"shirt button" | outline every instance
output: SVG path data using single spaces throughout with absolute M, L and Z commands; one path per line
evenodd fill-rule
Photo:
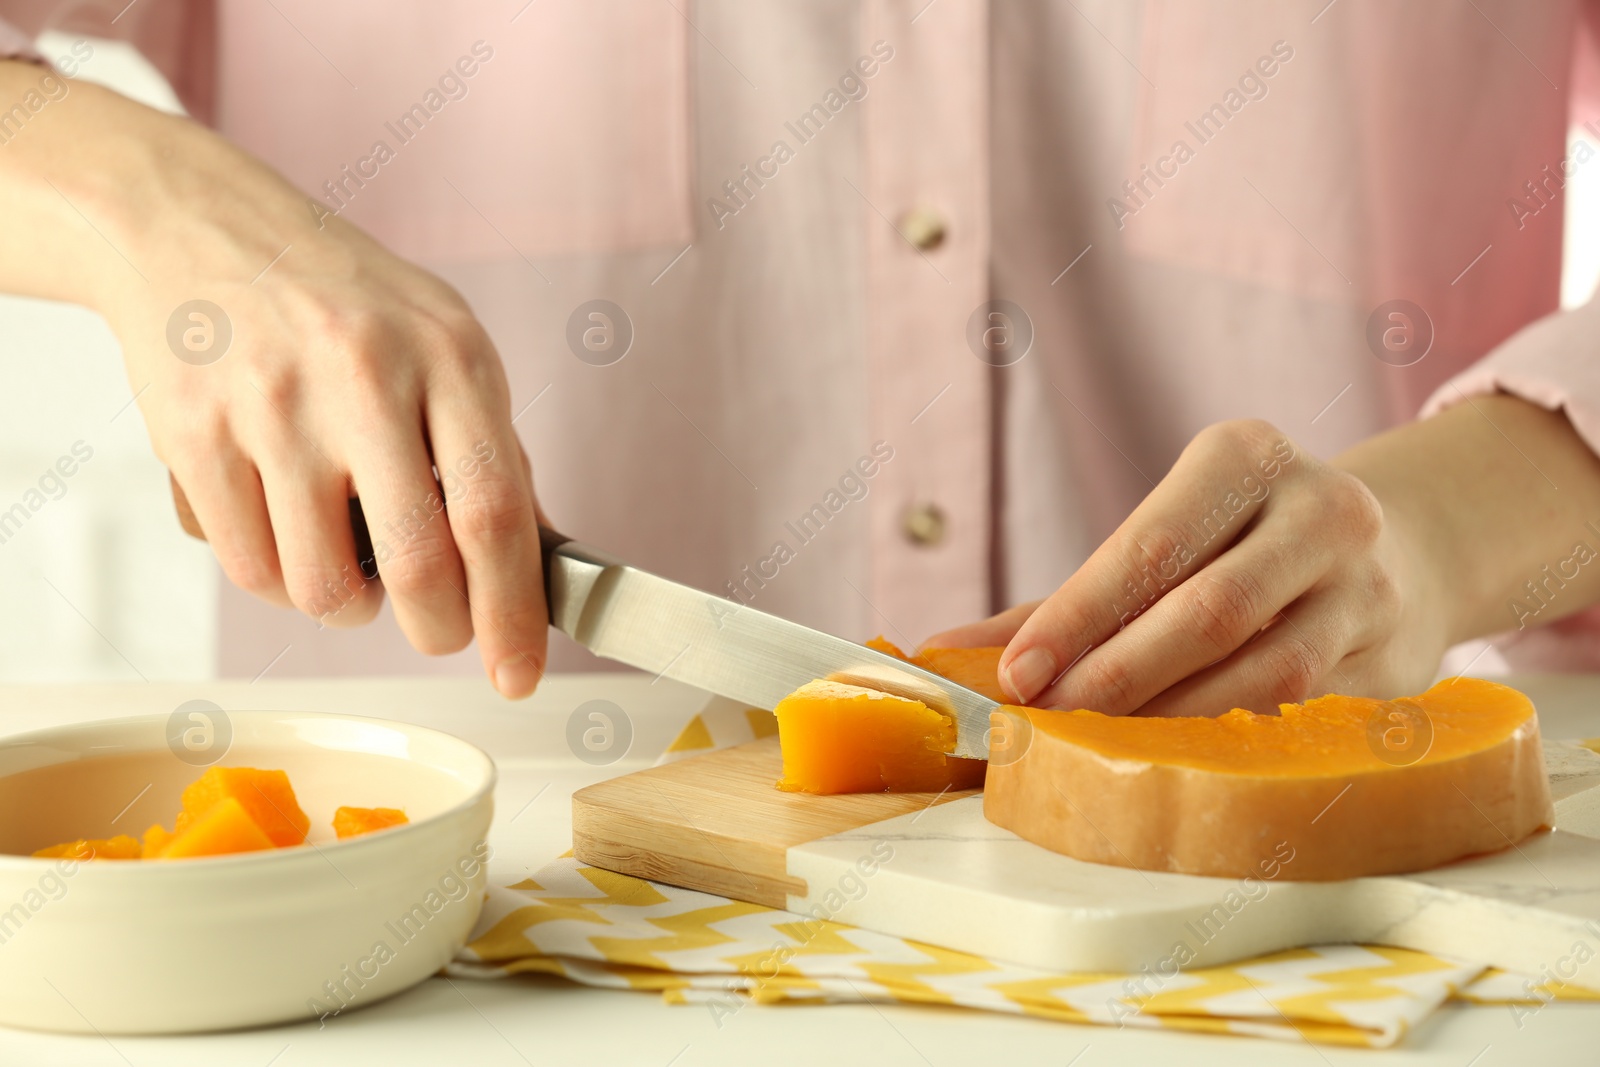
M 907 539 L 914 544 L 924 547 L 937 546 L 945 538 L 946 518 L 941 508 L 932 503 L 924 503 L 908 508 L 903 519 L 903 531 Z
M 901 235 L 916 248 L 922 251 L 930 251 L 942 245 L 946 235 L 946 224 L 942 215 L 929 206 L 917 206 L 901 216 L 898 226 Z

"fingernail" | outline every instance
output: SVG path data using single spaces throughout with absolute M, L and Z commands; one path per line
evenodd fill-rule
M 1036 647 L 1026 650 L 1014 659 L 1003 671 L 1002 685 L 1012 698 L 1021 703 L 1026 703 L 1036 697 L 1059 673 L 1055 658 L 1045 649 Z
M 496 688 L 506 699 L 521 699 L 530 695 L 535 689 L 542 674 L 525 656 L 516 655 L 501 662 L 495 669 L 493 677 Z

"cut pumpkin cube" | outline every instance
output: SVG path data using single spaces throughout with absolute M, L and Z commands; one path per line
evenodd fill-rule
M 956 726 L 949 717 L 919 701 L 840 682 L 816 680 L 801 687 L 778 704 L 776 713 L 783 759 L 783 777 L 777 786 L 785 791 L 824 794 L 859 792 L 934 792 L 982 785 L 986 762 L 948 756 L 956 741 Z
M 191 819 L 187 826 L 164 846 L 156 858 L 174 859 L 231 854 L 272 849 L 275 842 L 255 823 L 237 796 L 225 796 L 200 815 Z
M 144 832 L 141 848 L 140 858 L 158 858 L 165 847 L 170 843 L 174 836 L 173 832 L 166 830 L 161 824 L 154 824 Z
M 77 860 L 105 859 L 119 860 L 140 858 L 141 850 L 139 841 L 129 835 L 118 835 L 108 839 L 81 839 L 52 846 L 35 851 L 32 856 L 46 858 L 69 858 Z
M 311 821 L 301 809 L 285 772 L 244 767 L 212 767 L 182 792 L 183 810 L 177 818 L 176 831 L 180 835 L 188 831 L 217 804 L 228 798 L 236 800 L 248 817 L 274 845 L 281 847 L 304 843 Z
M 395 826 L 408 824 L 409 820 L 403 810 L 390 808 L 368 808 L 341 806 L 336 810 L 332 823 L 338 838 L 343 839 L 362 835 Z
M 126 834 L 106 839 L 77 839 L 33 852 L 39 858 L 103 859 L 175 859 L 265 850 L 304 844 L 310 824 L 284 771 L 241 767 L 211 767 L 185 789 L 173 831 L 158 822 L 148 827 L 140 840 Z M 333 822 L 339 837 L 346 838 L 410 822 L 403 809 L 347 807 L 338 808 Z

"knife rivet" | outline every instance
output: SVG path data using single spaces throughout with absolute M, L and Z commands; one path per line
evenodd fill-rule
M 937 545 L 944 539 L 946 527 L 946 518 L 942 509 L 936 504 L 930 502 L 915 505 L 907 509 L 903 518 L 903 531 L 908 540 L 919 546 L 930 547 Z

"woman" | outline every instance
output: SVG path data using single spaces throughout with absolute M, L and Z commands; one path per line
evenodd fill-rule
M 1558 313 L 1561 205 L 1567 108 L 1585 82 L 1575 45 L 1593 5 L 1550 3 L 1502 28 L 1469 4 L 1339 5 L 1308 14 L 1235 3 L 1078 7 L 866 0 L 859 5 L 457 4 L 446 10 L 147 1 L 127 7 L 0 3 L 13 25 L 1 65 L 0 184 L 9 211 L 0 289 L 94 306 L 116 329 L 153 441 L 237 586 L 338 629 L 371 620 L 386 589 L 404 637 L 425 653 L 454 652 L 476 635 L 486 671 L 507 697 L 527 695 L 547 664 L 533 492 L 522 444 L 539 464 L 542 500 L 561 527 L 642 565 L 837 633 L 1008 645 L 1001 678 L 1015 699 L 1123 713 L 1213 713 L 1329 692 L 1393 695 L 1423 686 L 1451 644 L 1512 629 L 1511 649 L 1574 664 L 1596 647 L 1574 616 L 1599 600 L 1600 388 L 1592 306 Z M 164 70 L 206 128 L 70 80 L 65 56 L 30 55 L 26 39 L 46 24 L 130 37 Z M 392 641 L 304 633 L 290 669 L 368 673 L 397 666 Z M 254 672 L 282 645 L 283 618 L 224 600 L 224 669 Z M 381 582 L 362 575 L 346 506 L 358 494 L 374 531 Z

